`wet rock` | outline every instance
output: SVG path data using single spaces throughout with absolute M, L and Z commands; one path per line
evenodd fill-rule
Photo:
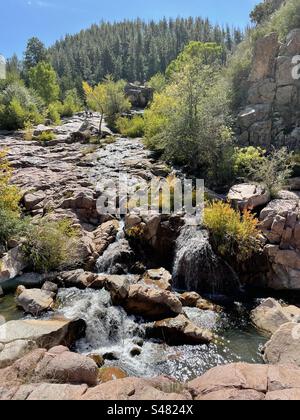
M 103 224 L 93 232 L 94 238 L 93 243 L 97 257 L 98 259 L 105 251 L 116 239 L 117 234 L 119 229 L 119 222 L 116 220 L 111 220 L 113 221 L 108 221 Z
M 268 333 L 273 334 L 283 325 L 290 322 L 294 322 L 296 323 L 300 322 L 300 308 L 293 306 L 283 306 L 278 302 L 274 299 L 269 298 L 260 304 L 257 308 L 252 311 L 251 316 L 252 321 L 256 326 L 258 328 Z
M 266 363 L 273 364 L 286 364 L 291 363 L 296 365 L 300 367 L 300 325 L 293 323 L 286 323 L 279 328 L 273 335 L 269 342 L 266 345 L 264 351 L 264 359 Z
M 59 286 L 68 288 L 75 287 L 79 289 L 84 289 L 88 287 L 95 282 L 97 278 L 96 274 L 79 269 L 80 270 L 68 271 L 59 273 L 56 280 L 59 285 Z
M 258 185 L 250 184 L 240 184 L 232 187 L 228 195 L 228 199 L 232 205 L 236 208 L 240 209 L 241 211 L 246 210 L 253 210 L 258 207 L 266 205 L 270 200 L 270 193 L 263 187 Z
M 128 374 L 121 369 L 117 367 L 104 367 L 100 369 L 98 376 L 100 383 L 106 383 L 111 381 L 115 381 L 121 379 L 127 378 Z
M 57 284 L 53 283 L 49 281 L 46 281 L 42 287 L 42 289 L 41 290 L 47 293 L 51 293 L 55 296 L 56 296 L 58 291 L 58 287 Z
M 97 354 L 91 354 L 87 356 L 92 359 L 96 364 L 98 368 L 101 368 L 104 364 L 105 363 L 104 359 L 101 355 Z
M 20 247 L 16 247 L 6 253 L 2 259 L 0 259 L 0 284 L 8 280 L 14 279 L 16 277 L 25 269 L 27 265 Z
M 133 357 L 135 357 L 141 355 L 142 351 L 143 350 L 139 347 L 135 347 L 130 351 L 130 355 Z
M 84 321 L 80 320 L 73 321 L 62 318 L 63 319 L 39 320 L 26 320 L 10 321 L 0 327 L 0 344 L 5 345 L 20 340 L 28 340 L 36 343 L 37 347 L 49 349 L 54 346 L 63 345 L 69 347 L 77 340 L 84 336 L 86 327 Z
M 166 269 L 162 268 L 158 269 L 156 269 L 148 270 L 143 277 L 142 280 L 146 285 L 155 286 L 163 290 L 170 291 L 171 291 L 172 287 L 172 276 Z
M 0 298 L 4 297 L 4 292 L 1 286 L 0 287 Z
M 180 295 L 180 300 L 183 306 L 184 307 L 197 308 L 201 310 L 206 310 L 210 311 L 221 312 L 222 308 L 202 298 L 198 293 L 194 292 L 186 292 Z
M 200 328 L 195 325 L 187 318 L 183 315 L 180 315 L 175 318 L 173 318 L 155 322 L 154 326 L 150 328 L 148 333 L 152 337 L 161 339 L 170 345 L 179 345 L 188 344 L 190 345 L 207 344 L 213 341 L 216 337 L 210 331 Z
M 129 287 L 128 299 L 122 304 L 128 313 L 145 317 L 151 319 L 161 319 L 170 316 L 176 316 L 182 312 L 182 305 L 179 299 L 173 293 L 152 287 L 136 284 Z
M 3 317 L 5 316 L 0 315 L 0 326 L 4 324 L 6 321 L 7 320 Z
M 24 289 L 16 298 L 17 306 L 21 307 L 25 312 L 37 316 L 44 312 L 52 309 L 54 305 L 53 294 L 52 292 L 40 290 L 41 289 Z
M 115 361 L 119 360 L 118 356 L 114 353 L 113 352 L 110 352 L 103 354 L 103 359 L 106 360 L 111 361 Z

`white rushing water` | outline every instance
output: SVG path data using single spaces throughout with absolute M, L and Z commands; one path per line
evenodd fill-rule
M 196 291 L 201 293 L 204 292 L 212 294 L 225 293 L 226 289 L 231 287 L 238 290 L 240 285 L 238 277 L 232 268 L 226 262 L 219 259 L 213 250 L 209 240 L 209 235 L 207 231 L 193 226 L 184 226 L 176 242 L 175 256 L 173 270 L 174 287 L 180 290 Z
M 169 375 L 181 381 L 189 380 L 202 374 L 212 367 L 226 363 L 235 362 L 243 360 L 252 363 L 260 361 L 258 349 L 262 341 L 257 332 L 250 328 L 246 320 L 244 325 L 240 324 L 243 317 L 239 315 L 237 321 L 233 322 L 231 318 L 222 316 L 210 311 L 204 311 L 194 308 L 186 308 L 187 314 L 194 323 L 201 327 L 210 329 L 225 337 L 221 345 L 185 346 L 170 347 L 145 338 L 145 329 L 140 320 L 130 316 L 120 307 L 112 307 L 109 293 L 104 290 L 99 291 L 87 289 L 80 290 L 75 289 L 61 289 L 58 294 L 59 312 L 69 318 L 81 318 L 87 323 L 86 337 L 76 342 L 76 351 L 83 354 L 90 354 L 109 355 L 106 365 L 118 366 L 123 369 L 131 376 L 148 377 L 157 376 L 161 374 Z M 131 351 L 138 348 L 141 353 L 133 357 Z

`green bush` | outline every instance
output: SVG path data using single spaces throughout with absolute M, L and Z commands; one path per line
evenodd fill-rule
M 116 127 L 119 133 L 120 133 L 124 136 L 132 138 L 143 137 L 144 135 L 144 124 L 145 126 L 144 118 L 141 116 L 135 116 L 132 118 L 120 117 L 118 118 L 116 123 Z
M 294 154 L 289 152 L 287 148 L 283 148 L 279 150 L 273 149 L 270 153 L 250 168 L 249 175 L 250 180 L 260 183 L 267 187 L 270 193 L 273 198 L 277 197 L 279 191 L 285 187 L 286 187 L 288 179 L 292 176 L 294 165 L 295 167 Z
M 240 148 L 236 148 L 234 153 L 233 160 L 233 165 L 234 173 L 237 178 L 243 178 L 248 179 L 253 168 L 257 168 L 259 165 L 263 163 L 265 158 L 266 152 L 264 149 L 257 147 L 249 146 L 251 147 Z
M 28 230 L 26 241 L 23 246 L 24 255 L 32 269 L 38 272 L 49 272 L 55 270 L 61 270 L 76 267 L 79 260 L 78 233 L 72 226 L 71 222 L 66 219 L 59 221 L 49 221 L 41 220 L 35 225 L 31 225 Z
M 204 224 L 210 234 L 210 240 L 216 252 L 226 259 L 235 259 L 239 262 L 243 262 L 251 258 L 253 254 L 260 250 L 260 246 L 259 237 L 260 233 L 258 226 L 259 221 L 250 212 L 246 211 L 241 215 L 239 211 L 234 210 L 230 205 L 219 201 L 207 205 L 204 214 Z
M 56 102 L 49 105 L 47 111 L 47 118 L 50 119 L 53 124 L 58 125 L 61 123 L 61 119 L 60 118 L 62 110 L 62 105 L 60 102 Z
M 0 207 L 0 244 L 6 248 L 8 241 L 12 239 L 18 239 L 26 234 L 28 224 L 26 219 L 22 219 L 19 212 L 14 211 Z
M 44 143 L 54 140 L 56 136 L 55 135 L 53 132 L 49 132 L 45 131 L 41 133 L 37 138 L 37 140 L 43 143 Z
M 34 94 L 19 82 L 13 82 L 4 89 L 0 95 L 0 128 L 11 130 L 20 129 L 24 128 L 26 122 L 30 122 L 33 124 L 39 124 L 43 122 L 43 104 Z
M 76 113 L 82 110 L 83 107 L 81 99 L 80 99 L 76 89 L 72 89 L 72 90 L 67 91 L 65 97 L 61 110 L 61 116 L 64 117 L 71 117 Z

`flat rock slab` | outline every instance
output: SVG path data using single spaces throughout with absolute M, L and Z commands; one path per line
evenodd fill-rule
M 27 320 L 11 321 L 5 324 L 0 327 L 0 344 L 6 344 L 14 342 L 18 340 L 27 340 L 34 341 L 38 347 L 45 348 L 50 348 L 59 345 L 71 346 L 75 341 L 83 336 L 85 332 L 85 324 L 83 320 L 72 321 L 64 319 L 55 319 L 51 320 Z

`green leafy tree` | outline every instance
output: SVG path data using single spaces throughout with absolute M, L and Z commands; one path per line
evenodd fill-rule
M 57 101 L 59 97 L 60 91 L 56 73 L 50 63 L 43 61 L 36 66 L 30 69 L 29 74 L 29 85 L 44 101 L 48 105 L 52 102 Z
M 84 82 L 83 87 L 86 97 L 86 101 L 90 108 L 101 113 L 102 119 L 104 114 L 105 114 L 108 123 L 111 128 L 115 130 L 115 123 L 119 116 L 123 113 L 130 110 L 131 105 L 125 94 L 125 88 L 126 82 L 122 80 L 115 82 L 111 76 L 107 76 L 104 81 L 93 88 L 88 85 L 88 83 Z M 101 118 L 100 125 L 100 133 L 101 135 L 102 120 Z

